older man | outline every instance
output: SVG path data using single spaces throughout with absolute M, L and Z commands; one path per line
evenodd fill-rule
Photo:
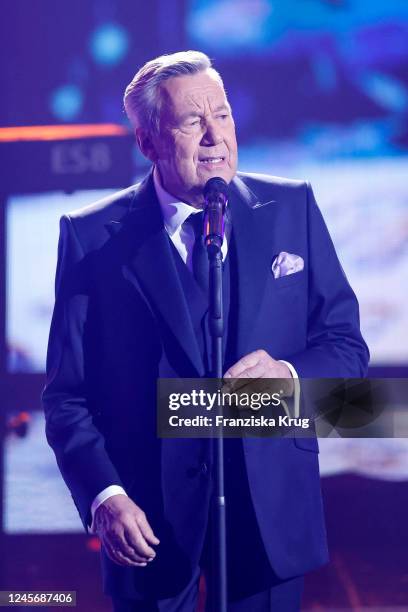
M 210 370 L 206 287 L 201 284 L 192 257 L 200 239 L 195 221 L 203 206 L 203 188 L 208 179 L 217 175 L 230 184 L 231 225 L 222 245 L 226 331 L 224 342 L 224 375 L 239 378 L 343 377 L 364 376 L 369 354 L 360 333 L 357 301 L 345 277 L 308 183 L 258 175 L 237 174 L 237 146 L 233 117 L 221 78 L 203 53 L 188 51 L 160 57 L 143 66 L 125 91 L 125 107 L 142 153 L 152 162 L 152 170 L 142 182 L 111 197 L 62 218 L 56 286 L 56 301 L 50 336 L 46 387 L 43 395 L 47 436 L 85 527 L 100 535 L 104 586 L 118 612 L 158 610 L 192 612 L 196 607 L 200 571 L 207 572 L 208 610 L 211 606 L 211 562 L 208 550 L 213 453 L 210 439 L 159 440 L 156 435 L 155 394 L 157 377 L 208 377 Z M 318 447 L 315 439 L 255 439 L 227 440 L 225 461 L 227 517 L 228 591 L 230 610 L 299 610 L 303 574 L 328 561 L 318 471 Z M 288 267 L 288 257 L 302 264 Z

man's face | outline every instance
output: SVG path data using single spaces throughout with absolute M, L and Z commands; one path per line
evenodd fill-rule
M 211 71 L 204 71 L 193 75 L 185 75 L 168 79 L 162 84 L 162 102 L 160 112 L 160 134 L 149 135 L 152 148 L 149 157 L 157 164 L 163 186 L 170 194 L 196 206 L 200 206 L 203 201 L 202 191 L 205 184 L 212 177 L 222 177 L 228 184 L 237 172 L 237 145 L 235 133 L 235 126 L 223 86 Z

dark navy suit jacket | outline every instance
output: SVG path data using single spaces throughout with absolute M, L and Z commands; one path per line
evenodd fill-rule
M 62 218 L 56 281 L 56 302 L 52 321 L 47 362 L 47 384 L 43 395 L 47 437 L 86 529 L 90 523 L 90 505 L 97 494 L 111 484 L 120 484 L 144 511 L 161 542 L 156 560 L 146 568 L 127 568 L 116 565 L 103 554 L 105 592 L 122 596 L 170 596 L 186 583 L 199 560 L 206 529 L 211 488 L 210 472 L 199 468 L 211 461 L 209 439 L 158 440 L 156 436 L 156 381 L 158 377 L 198 377 L 204 374 L 203 362 L 150 174 L 142 183 Z M 364 377 L 369 353 L 359 330 L 358 302 L 346 279 L 309 184 L 266 176 L 241 174 L 232 181 L 230 201 L 235 233 L 238 285 L 236 359 L 261 347 L 276 359 L 286 359 L 294 365 L 300 377 Z M 250 490 L 261 534 L 272 568 L 282 578 L 299 575 L 326 562 L 327 553 L 318 468 L 318 446 L 315 439 L 247 439 L 242 440 Z M 282 251 L 300 255 L 305 263 L 302 271 L 276 280 L 271 271 L 272 260 Z

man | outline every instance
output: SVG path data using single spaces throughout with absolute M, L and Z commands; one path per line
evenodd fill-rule
M 50 336 L 44 404 L 47 437 L 87 530 L 91 528 L 101 538 L 104 591 L 112 597 L 115 610 L 158 610 L 192 612 L 196 605 L 200 570 L 206 570 L 208 592 L 212 587 L 209 547 L 209 508 L 212 491 L 212 441 L 203 439 L 157 440 L 155 414 L 157 377 L 207 377 L 210 371 L 206 288 L 200 286 L 193 254 L 198 243 L 192 221 L 203 207 L 203 188 L 209 178 L 219 176 L 230 184 L 229 207 L 233 221 L 222 246 L 226 327 L 224 372 L 226 378 L 359 377 L 365 374 L 369 354 L 359 331 L 358 303 L 345 277 L 308 183 L 255 175 L 237 174 L 237 147 L 234 122 L 221 78 L 204 54 L 190 51 L 157 58 L 141 68 L 125 91 L 125 107 L 142 153 L 152 162 L 153 169 L 141 183 L 93 205 L 62 218 L 56 284 L 56 301 Z M 327 561 L 316 439 L 247 439 L 225 441 L 229 610 L 299 610 L 303 575 Z M 301 264 L 290 270 L 287 259 Z

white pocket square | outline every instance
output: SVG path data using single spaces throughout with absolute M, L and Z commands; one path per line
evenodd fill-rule
M 304 269 L 304 261 L 302 257 L 297 255 L 282 251 L 274 259 L 272 265 L 272 272 L 275 279 L 289 275 L 300 271 Z

